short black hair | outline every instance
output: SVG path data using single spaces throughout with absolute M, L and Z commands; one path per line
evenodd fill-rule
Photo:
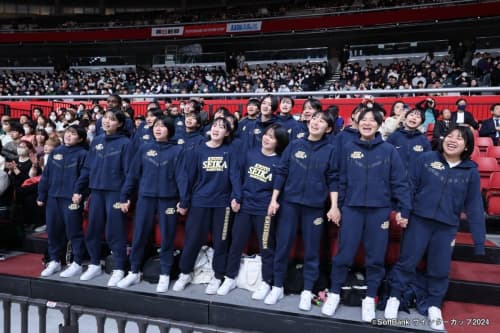
M 270 98 L 271 102 L 271 108 L 272 112 L 275 112 L 278 108 L 278 98 L 275 96 L 270 94 L 266 94 L 261 100 L 261 105 L 263 100 L 264 101 L 266 98 Z
M 149 113 L 151 113 L 154 117 L 159 118 L 163 116 L 164 115 L 162 110 L 159 108 L 152 108 L 148 110 L 147 110 L 146 114 Z
M 154 121 L 153 126 L 158 122 L 162 124 L 166 127 L 168 131 L 168 136 L 167 134 L 168 139 L 172 138 L 175 134 L 175 123 L 173 118 L 168 116 L 164 117 L 156 117 L 158 118 Z
M 495 103 L 491 105 L 490 108 L 490 112 L 493 112 L 495 108 L 495 107 L 500 106 L 500 103 Z
M 421 123 L 422 125 L 425 121 L 425 112 L 423 110 L 416 108 L 408 110 L 405 114 L 405 119 L 407 118 L 409 114 L 415 112 L 419 113 L 422 120 Z
M 379 126 L 381 126 L 384 120 L 384 118 L 382 114 L 377 110 L 373 108 L 364 108 L 361 112 L 358 117 L 358 122 L 362 120 L 363 119 L 365 115 L 371 112 L 373 115 L 375 120 Z
M 80 144 L 80 145 L 84 146 L 86 145 L 87 133 L 84 128 L 78 125 L 70 125 L 64 130 L 67 131 L 71 131 L 75 132 L 82 141 Z
M 259 100 L 255 98 L 250 98 L 247 102 L 246 106 L 250 105 L 254 105 L 258 107 L 259 108 L 260 108 L 260 104 L 261 104 Z
M 284 100 L 287 99 L 291 101 L 292 107 L 295 105 L 294 99 L 290 96 L 283 96 L 282 98 L 281 96 L 280 103 Z
M 269 131 L 269 130 L 273 130 L 277 143 L 275 150 L 276 154 L 281 154 L 285 149 L 287 146 L 289 142 L 289 135 L 285 127 L 279 124 L 275 123 L 274 123 L 265 128 L 263 135 Z
M 307 102 L 308 103 L 309 103 L 311 107 L 317 111 L 322 111 L 322 106 L 321 101 L 315 98 L 310 97 L 304 101 L 303 107 L 303 109 Z
M 201 128 L 202 122 L 200 113 L 193 112 L 189 112 L 183 117 L 188 118 L 186 117 L 191 117 L 195 118 L 199 128 L 200 126 Z
M 474 136 L 471 130 L 466 126 L 456 125 L 452 125 L 445 134 L 444 138 L 457 129 L 459 131 L 460 135 L 465 141 L 465 150 L 461 153 L 460 158 L 462 161 L 470 159 L 471 156 L 474 150 Z M 440 141 L 438 148 L 438 152 L 442 154 L 444 153 L 443 145 L 444 139 Z

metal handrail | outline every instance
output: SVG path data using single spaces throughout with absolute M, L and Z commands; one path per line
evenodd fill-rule
M 327 90 L 323 91 L 282 92 L 260 93 L 199 93 L 181 94 L 177 93 L 167 94 L 129 94 L 119 95 L 123 98 L 140 99 L 176 98 L 185 99 L 194 97 L 207 98 L 231 98 L 240 97 L 244 98 L 257 97 L 261 97 L 268 94 L 276 96 L 297 96 L 306 97 L 310 96 L 353 95 L 358 95 L 362 96 L 367 95 L 390 95 L 413 94 L 467 93 L 494 92 L 500 92 L 500 87 L 454 87 L 434 89 L 427 88 L 423 89 L 393 89 L 387 90 L 383 89 L 367 90 L 331 91 Z M 10 96 L 0 96 L 0 100 L 62 100 L 66 101 L 73 100 L 89 100 L 104 99 L 110 95 L 12 95 Z

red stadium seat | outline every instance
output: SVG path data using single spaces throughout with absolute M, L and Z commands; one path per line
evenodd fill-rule
M 496 158 L 498 164 L 499 163 L 500 165 L 500 146 L 491 146 L 487 148 L 486 156 Z
M 433 133 L 435 125 L 434 123 L 429 123 L 427 127 L 426 136 L 429 140 L 432 140 L 433 137 Z
M 481 157 L 481 153 L 478 147 L 476 146 L 474 146 L 474 149 L 472 154 L 471 155 L 471 159 L 475 161 L 476 161 L 477 158 Z
M 499 171 L 498 165 L 496 159 L 492 157 L 479 157 L 475 159 L 475 160 L 478 165 L 478 170 L 480 174 L 481 180 L 481 190 L 487 190 L 489 186 L 490 180 L 490 175 L 494 172 Z
M 475 140 L 475 144 L 479 149 L 483 156 L 485 156 L 488 148 L 489 147 L 493 146 L 493 142 L 491 138 L 489 137 L 477 137 Z

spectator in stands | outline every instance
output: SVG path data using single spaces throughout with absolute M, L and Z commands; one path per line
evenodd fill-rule
M 329 114 L 317 111 L 310 120 L 309 125 L 308 137 L 294 140 L 287 146 L 275 171 L 273 190 L 272 196 L 267 213 L 268 216 L 276 216 L 279 210 L 276 234 L 276 247 L 273 270 L 274 280 L 272 289 L 264 300 L 264 304 L 274 304 L 284 297 L 283 283 L 285 278 L 290 250 L 295 240 L 298 226 L 301 226 L 304 242 L 305 259 L 303 276 L 304 283 L 298 307 L 304 311 L 311 311 L 312 289 L 319 275 L 319 253 L 322 234 L 324 226 L 324 209 L 327 198 L 330 197 L 332 203 L 328 213 L 329 219 L 340 218 L 338 208 L 333 204 L 336 202 L 335 175 L 333 157 L 333 145 L 329 144 L 326 136 L 334 127 L 333 120 Z M 298 177 L 296 175 L 306 173 L 308 177 Z
M 442 110 L 441 115 L 441 119 L 436 122 L 433 132 L 432 140 L 431 142 L 433 149 L 437 149 L 441 140 L 442 140 L 452 125 L 452 121 L 451 120 L 452 114 L 450 110 L 446 108 Z
M 498 145 L 498 143 L 500 136 L 500 102 L 495 104 L 491 105 L 490 110 L 492 117 L 488 119 L 483 120 L 481 127 L 479 131 L 479 136 L 484 137 L 488 137 L 492 138 L 494 145 Z
M 45 206 L 48 240 L 48 249 L 49 261 L 46 267 L 41 273 L 42 277 L 53 275 L 61 270 L 61 265 L 60 261 L 62 253 L 66 250 L 66 238 L 71 242 L 71 251 L 73 255 L 73 260 L 59 276 L 66 278 L 80 275 L 82 271 L 82 265 L 85 249 L 82 221 L 83 205 L 72 204 L 73 187 L 78 179 L 87 157 L 86 142 L 86 134 L 84 129 L 75 125 L 71 125 L 65 129 L 64 144 L 53 150 L 45 164 L 38 188 L 37 205 L 41 207 Z
M 20 142 L 24 134 L 24 130 L 22 125 L 18 122 L 10 119 L 9 123 L 9 127 L 7 128 L 10 139 L 12 139 L 5 144 L 4 143 L 2 151 L 3 155 L 6 159 L 6 161 L 12 161 L 18 158 L 17 149 Z
M 334 121 L 334 127 L 332 131 L 329 135 L 329 139 L 330 143 L 333 143 L 333 140 L 334 136 L 341 132 L 344 126 L 344 120 L 339 114 L 339 109 L 337 105 L 333 104 L 332 104 L 324 111 L 328 113 L 329 113 Z
M 29 115 L 27 114 L 21 114 L 19 117 L 19 122 L 23 125 L 27 123 L 31 122 L 31 119 Z
M 422 74 L 422 72 L 417 72 L 415 77 L 412 78 L 412 87 L 415 88 L 425 88 L 426 86 L 426 79 Z
M 124 271 L 127 264 L 125 218 L 120 208 L 120 191 L 131 161 L 132 155 L 131 142 L 127 136 L 125 127 L 127 116 L 121 111 L 110 110 L 106 112 L 102 123 L 104 134 L 96 137 L 93 141 L 80 176 L 75 186 L 75 192 L 72 199 L 73 203 L 79 205 L 83 204 L 82 198 L 90 189 L 92 200 L 89 209 L 89 222 L 85 237 L 85 242 L 90 258 L 90 263 L 86 271 L 80 276 L 80 280 L 90 280 L 101 274 L 100 260 L 101 256 L 101 240 L 104 231 L 113 256 L 113 272 L 107 284 L 110 288 L 114 286 L 124 277 Z M 112 176 L 108 173 L 113 170 Z
M 337 196 L 332 196 L 332 206 L 342 208 L 342 223 L 340 223 L 340 211 L 337 218 L 330 218 L 336 225 L 340 225 L 340 233 L 338 253 L 332 260 L 331 290 L 322 308 L 322 313 L 329 316 L 333 315 L 340 301 L 340 291 L 346 281 L 348 272 L 361 241 L 364 242 L 367 283 L 366 297 L 362 300 L 361 317 L 364 322 L 371 322 L 375 317 L 375 299 L 381 282 L 385 274 L 384 261 L 388 240 L 389 218 L 393 205 L 396 204 L 397 218 L 399 225 L 406 225 L 411 207 L 411 201 L 409 187 L 404 166 L 399 155 L 393 146 L 383 141 L 378 131 L 383 121 L 383 115 L 372 108 L 366 108 L 359 114 L 359 137 L 355 140 L 346 144 L 341 152 L 336 157 L 339 175 Z
M 2 115 L 1 120 L 2 127 L 0 137 L 0 139 L 3 147 L 4 146 L 9 142 L 13 140 L 12 139 L 9 133 L 11 129 L 11 120 L 10 116 L 6 115 Z
M 24 122 L 23 127 L 24 133 L 23 140 L 28 141 L 34 145 L 36 144 L 35 129 L 34 124 L 30 121 L 25 123 Z
M 385 309 L 385 319 L 396 319 L 404 294 L 416 278 L 416 268 L 426 252 L 427 261 L 423 294 L 416 301 L 419 312 L 427 312 L 430 326 L 434 330 L 445 331 L 441 308 L 448 286 L 448 278 L 454 242 L 460 221 L 460 214 L 465 210 L 474 241 L 474 254 L 484 255 L 485 227 L 484 211 L 480 188 L 480 178 L 476 164 L 469 160 L 474 148 L 474 138 L 471 130 L 465 126 L 452 127 L 441 143 L 437 152 L 427 152 L 417 162 L 411 176 L 412 191 L 414 194 L 413 207 L 408 226 L 405 231 L 401 246 L 401 253 L 397 262 L 389 275 L 389 280 L 391 293 Z
M 12 185 L 14 190 L 16 201 L 16 208 L 14 214 L 14 218 L 29 230 L 43 223 L 39 217 L 39 212 L 36 208 L 35 200 L 36 196 L 34 192 L 24 188 L 23 183 L 29 178 L 37 175 L 41 173 L 40 167 L 32 162 L 32 155 L 37 156 L 33 146 L 29 141 L 19 140 L 17 148 L 16 158 L 11 161 L 7 161 L 5 164 Z M 33 166 L 35 170 L 31 171 Z
M 225 281 L 217 291 L 217 295 L 226 295 L 236 287 L 236 278 L 239 270 L 242 252 L 253 228 L 258 236 L 260 253 L 262 260 L 262 274 L 263 280 L 252 295 L 252 299 L 259 300 L 264 300 L 270 291 L 273 279 L 273 269 L 275 221 L 267 213 L 267 206 L 271 199 L 273 186 L 272 181 L 276 166 L 279 162 L 281 154 L 288 144 L 289 135 L 284 127 L 275 123 L 266 128 L 263 135 L 261 148 L 248 152 L 242 160 L 241 167 L 245 170 L 242 183 L 242 200 L 241 209 L 236 216 L 233 226 L 231 246 L 229 251 Z
M 32 121 L 35 121 L 39 118 L 37 117 L 43 116 L 43 112 L 41 108 L 37 107 L 36 107 L 34 108 L 33 108 L 31 117 Z
M 380 131 L 384 140 L 385 140 L 393 133 L 399 128 L 401 127 L 404 121 L 406 112 L 405 107 L 408 108 L 402 100 L 399 100 L 394 102 L 391 108 L 390 116 L 386 119 L 380 128 Z
M 416 104 L 416 108 L 424 112 L 425 116 L 425 120 L 423 124 L 421 129 L 424 134 L 427 130 L 429 124 L 435 124 L 438 119 L 439 115 L 439 111 L 436 108 L 436 104 L 435 100 L 431 97 L 427 97 Z
M 36 128 L 37 130 L 42 129 L 44 130 L 48 121 L 48 120 L 45 116 L 41 115 L 42 116 L 38 116 L 35 120 Z
M 121 209 L 124 214 L 128 213 L 136 190 L 138 191 L 138 197 L 136 208 L 132 246 L 130 254 L 131 269 L 127 276 L 118 282 L 117 287 L 122 288 L 127 288 L 140 282 L 140 272 L 146 246 L 150 235 L 155 223 L 155 212 L 156 210 L 161 233 L 160 266 L 160 274 L 156 291 L 161 293 L 167 291 L 170 283 L 170 273 L 173 262 L 174 241 L 176 233 L 177 213 L 185 216 L 189 204 L 188 179 L 184 157 L 181 146 L 177 146 L 176 142 L 171 140 L 175 133 L 175 127 L 173 119 L 159 116 L 154 121 L 152 132 L 155 141 L 148 142 L 139 147 L 135 155 L 120 194 Z M 159 182 L 163 186 L 156 186 Z
M 258 99 L 254 98 L 250 98 L 247 102 L 246 106 L 246 110 L 245 117 L 244 117 L 239 121 L 239 125 L 238 127 L 239 131 L 238 135 L 244 136 L 246 135 L 247 127 L 248 123 L 252 123 L 253 122 L 257 119 L 260 109 L 260 102 Z
M 37 129 L 35 132 L 35 142 L 34 146 L 36 153 L 38 157 L 42 157 L 44 152 L 44 148 L 45 142 L 49 139 L 48 135 L 44 129 Z
M 465 99 L 461 98 L 456 101 L 457 110 L 452 115 L 452 123 L 459 125 L 467 126 L 471 128 L 471 130 L 476 129 L 478 129 L 478 124 L 474 117 L 472 113 L 468 111 L 466 111 L 467 102 Z
M 494 67 L 492 71 L 491 72 L 490 78 L 491 82 L 491 86 L 496 87 L 500 86 L 500 61 L 496 60 L 495 59 Z

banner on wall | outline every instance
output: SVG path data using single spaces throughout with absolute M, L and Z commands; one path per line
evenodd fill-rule
M 158 27 L 152 28 L 151 32 L 151 36 L 154 37 L 159 37 L 178 36 L 182 36 L 184 33 L 184 26 L 174 26 L 172 27 Z
M 228 23 L 227 25 L 226 32 L 229 33 L 253 32 L 256 32 L 261 31 L 262 27 L 262 21 L 254 21 L 252 22 L 244 22 Z

